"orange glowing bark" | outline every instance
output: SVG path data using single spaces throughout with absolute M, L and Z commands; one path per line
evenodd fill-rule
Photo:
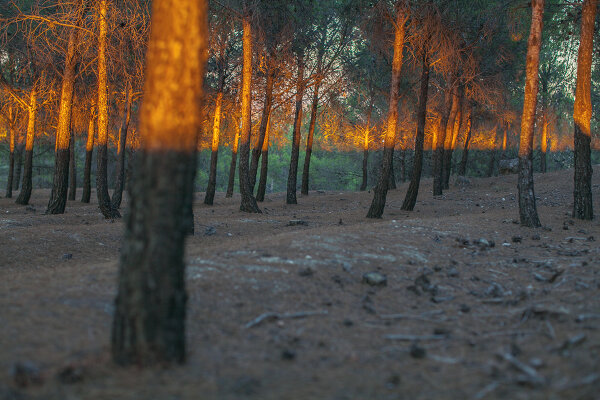
M 544 0 L 532 0 L 532 13 L 531 28 L 529 37 L 526 64 L 526 80 L 519 149 L 519 174 L 518 183 L 520 222 L 522 226 L 537 227 L 541 226 L 538 215 L 534 191 L 532 158 L 533 154 L 533 145 L 535 118 L 539 81 L 538 73 L 539 67 L 539 55 L 541 46 L 544 4 Z
M 547 113 L 545 109 L 544 109 L 542 117 L 542 125 L 541 146 L 540 169 L 542 173 L 546 173 L 547 167 L 547 156 L 548 134 L 548 122 Z
M 52 190 L 46 212 L 48 214 L 60 214 L 64 213 L 67 197 L 69 165 L 69 147 L 71 131 L 70 128 L 72 108 L 74 86 L 76 75 L 76 49 L 78 41 L 78 28 L 71 28 L 68 40 L 62 81 L 62 85 L 56 134 L 55 157 L 55 164 Z M 82 7 L 82 2 L 78 1 L 75 7 Z M 81 18 L 77 23 L 78 26 L 81 22 Z
M 381 218 L 384 210 L 393 160 L 393 153 L 396 140 L 396 128 L 398 121 L 398 107 L 400 79 L 403 57 L 403 50 L 405 38 L 405 24 L 408 18 L 407 12 L 403 7 L 401 1 L 397 1 L 395 10 L 396 14 L 395 26 L 394 51 L 392 67 L 392 75 L 389 105 L 385 138 L 384 145 L 384 154 L 382 164 L 382 171 L 377 185 L 374 191 L 374 196 L 369 210 L 367 214 L 367 218 Z
M 575 127 L 574 138 L 575 147 L 574 156 L 575 171 L 574 176 L 574 201 L 573 216 L 578 219 L 589 220 L 593 219 L 593 203 L 591 185 L 592 180 L 591 153 L 591 137 L 590 122 L 592 113 L 591 94 L 591 73 L 593 46 L 594 28 L 597 9 L 597 0 L 584 0 L 582 8 L 582 19 L 580 45 L 578 56 L 577 81 L 573 118 Z
M 372 113 L 374 105 L 374 95 L 372 87 L 371 90 L 371 99 L 368 111 L 367 118 L 367 123 L 365 129 L 363 144 L 363 153 L 362 176 L 362 180 L 360 188 L 360 191 L 365 191 L 367 186 L 368 178 L 368 167 L 369 147 L 370 139 L 371 123 Z
M 92 157 L 94 145 L 95 123 L 95 106 L 91 106 L 90 115 L 88 123 L 87 139 L 86 144 L 86 156 L 84 169 L 83 186 L 83 190 L 82 195 L 81 202 L 86 203 L 90 203 L 91 189 L 91 171 Z
M 34 84 L 30 93 L 30 98 L 28 106 L 28 122 L 25 147 L 25 161 L 23 178 L 21 186 L 21 190 L 15 203 L 24 205 L 28 204 L 32 190 L 32 162 L 35 134 L 35 130 L 37 107 L 37 89 Z
M 240 211 L 252 213 L 260 213 L 257 203 L 250 186 L 249 173 L 249 160 L 251 127 L 251 92 L 252 70 L 252 27 L 251 25 L 249 11 L 245 8 L 243 22 L 243 62 L 242 81 L 241 104 L 241 115 L 242 123 L 240 139 L 240 144 L 239 177 L 239 181 L 241 197 Z
M 144 91 L 145 95 L 140 114 L 141 148 L 136 156 L 136 167 L 131 181 L 129 207 L 119 269 L 119 281 L 112 328 L 112 357 L 117 364 L 145 366 L 157 364 L 181 363 L 185 361 L 185 325 L 186 303 L 184 250 L 185 240 L 193 223 L 191 212 L 197 143 L 202 111 L 202 90 L 208 38 L 206 0 L 154 0 L 152 4 L 152 29 L 148 47 Z
M 269 114 L 265 131 L 265 135 L 261 151 L 261 170 L 258 188 L 257 191 L 257 201 L 263 202 L 265 197 L 267 178 L 268 166 L 269 141 L 271 118 Z

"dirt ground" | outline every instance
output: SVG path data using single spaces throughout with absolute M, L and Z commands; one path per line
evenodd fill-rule
M 95 204 L 68 203 L 66 215 L 43 216 L 49 192 L 35 190 L 30 207 L 17 206 L 11 199 L 0 199 L 0 399 L 432 399 L 600 399 L 600 223 L 571 219 L 572 170 L 534 176 L 542 229 L 529 229 L 517 225 L 516 176 L 469 180 L 469 184 L 455 185 L 441 198 L 431 197 L 431 180 L 424 179 L 415 212 L 400 211 L 407 183 L 390 192 L 383 220 L 367 220 L 365 216 L 372 197 L 370 193 L 316 191 L 300 198 L 298 206 L 285 206 L 284 194 L 268 195 L 261 215 L 239 213 L 239 197 L 228 199 L 218 192 L 215 207 L 204 206 L 202 192 L 195 195 L 195 235 L 187 242 L 187 287 L 189 294 L 187 329 L 188 360 L 184 366 L 145 370 L 116 368 L 109 360 L 109 339 L 123 222 L 104 221 Z M 596 213 L 600 213 L 600 167 L 595 168 L 593 187 Z M 387 285 L 377 285 L 363 276 L 370 272 L 386 275 Z

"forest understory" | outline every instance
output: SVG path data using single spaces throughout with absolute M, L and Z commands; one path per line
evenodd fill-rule
M 423 180 L 415 212 L 400 211 L 408 183 L 389 192 L 383 220 L 365 219 L 372 195 L 367 192 L 316 191 L 298 198 L 298 206 L 285 206 L 285 193 L 267 195 L 262 214 L 239 213 L 239 194 L 228 200 L 218 192 L 213 207 L 202 205 L 203 193 L 196 193 L 194 205 L 196 234 L 187 241 L 187 364 L 156 369 L 120 368 L 111 363 L 109 342 L 123 221 L 104 220 L 95 203 L 69 202 L 65 215 L 43 215 L 50 191 L 34 190 L 30 207 L 17 206 L 12 199 L 0 198 L 0 399 L 525 399 L 598 399 L 600 382 L 600 222 L 572 219 L 573 170 L 534 175 L 541 229 L 522 228 L 518 223 L 516 176 L 471 179 L 454 186 L 441 197 L 432 198 L 431 178 Z M 600 167 L 594 167 L 594 208 L 600 211 Z

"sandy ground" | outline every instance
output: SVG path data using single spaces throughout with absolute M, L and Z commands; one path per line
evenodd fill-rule
M 239 198 L 227 199 L 220 192 L 213 207 L 202 205 L 203 193 L 197 193 L 195 205 L 195 235 L 187 244 L 189 306 L 187 329 L 188 359 L 185 366 L 145 370 L 116 368 L 110 361 L 108 344 L 123 223 L 103 220 L 95 204 L 68 203 L 66 215 L 43 216 L 49 192 L 35 190 L 30 207 L 17 206 L 11 199 L 0 199 L 0 399 L 464 399 L 599 399 L 600 383 L 600 224 L 571 219 L 572 170 L 535 175 L 539 212 L 544 228 L 530 229 L 517 225 L 516 176 L 471 180 L 470 185 L 454 185 L 442 198 L 431 197 L 431 180 L 424 180 L 415 212 L 400 211 L 407 183 L 390 192 L 383 220 L 364 219 L 372 197 L 369 193 L 312 192 L 295 206 L 284 205 L 284 194 L 268 195 L 261 215 L 239 213 Z M 363 281 L 365 272 L 384 274 L 388 284 L 375 287 Z M 594 209 L 600 213 L 600 168 L 594 169 Z M 15 373 L 15 365 L 25 366 L 29 373 Z M 260 319 L 265 312 L 277 315 Z M 304 223 L 290 226 L 293 219 Z

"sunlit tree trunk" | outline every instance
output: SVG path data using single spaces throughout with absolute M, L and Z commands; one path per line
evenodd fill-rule
M 8 170 L 7 183 L 5 197 L 8 198 L 12 198 L 12 191 L 14 176 L 14 159 L 15 137 L 15 131 L 12 125 L 12 106 L 9 106 L 9 122 L 8 126 L 9 148 L 9 166 Z
M 35 134 L 35 130 L 37 107 L 37 90 L 35 86 L 31 90 L 28 111 L 28 122 L 25 147 L 25 159 L 23 179 L 22 181 L 21 190 L 16 200 L 17 204 L 25 205 L 29 203 L 32 190 L 32 169 L 33 153 Z
M 367 116 L 367 124 L 365 128 L 364 138 L 363 143 L 363 152 L 362 175 L 362 182 L 360 187 L 360 191 L 365 191 L 367 187 L 368 177 L 368 167 L 369 147 L 371 126 L 371 122 L 372 112 L 374 105 L 374 95 L 371 89 L 371 100 Z
M 258 188 L 257 191 L 257 201 L 263 202 L 264 200 L 266 190 L 268 167 L 269 143 L 270 121 L 270 114 L 269 114 L 266 127 L 265 136 L 262 147 L 261 162 L 261 170 Z
M 251 128 L 251 91 L 252 69 L 252 31 L 250 17 L 247 7 L 245 6 L 243 22 L 243 62 L 241 104 L 241 126 L 240 145 L 239 176 L 239 182 L 241 197 L 240 211 L 252 213 L 260 213 L 257 203 L 250 186 L 249 171 L 249 161 Z
M 120 213 L 112 206 L 108 190 L 107 175 L 107 157 L 108 125 L 108 86 L 106 53 L 107 41 L 107 27 L 108 23 L 107 16 L 108 7 L 107 0 L 100 0 L 99 4 L 98 25 L 99 23 L 98 48 L 98 126 L 97 151 L 96 192 L 99 207 L 105 218 L 109 219 L 116 218 L 120 218 Z
M 435 144 L 435 148 L 433 151 L 434 158 L 433 175 L 433 195 L 438 196 L 443 194 L 443 170 L 444 148 L 448 122 L 450 118 L 452 100 L 451 89 L 450 87 L 446 92 L 444 105 L 444 109 L 437 134 Z
M 91 191 L 91 172 L 93 149 L 94 145 L 95 117 L 95 107 L 92 107 L 88 124 L 88 128 L 86 146 L 86 154 L 84 170 L 83 183 L 83 188 L 81 202 L 86 203 L 90 203 Z
M 70 150 L 69 175 L 69 183 L 68 200 L 75 200 L 76 196 L 76 156 L 75 141 L 75 137 L 74 132 L 72 126 L 71 127 Z
M 250 187 L 253 192 L 255 186 L 258 168 L 258 164 L 262 151 L 272 104 L 273 93 L 273 89 L 275 78 L 275 68 L 273 64 L 274 60 L 270 57 L 268 61 L 265 92 L 265 99 L 258 134 L 257 146 L 253 149 L 250 170 Z
M 582 11 L 581 37 L 578 57 L 577 80 L 574 109 L 574 123 L 575 127 L 574 136 L 574 163 L 575 167 L 574 178 L 574 200 L 573 217 L 585 220 L 593 219 L 592 183 L 591 150 L 590 146 L 591 138 L 590 122 L 592 113 L 591 94 L 591 73 L 593 46 L 594 27 L 597 8 L 597 0 L 584 0 Z
M 503 131 L 502 146 L 502 153 L 501 158 L 504 159 L 506 158 L 506 154 L 508 142 L 508 137 L 509 123 L 507 122 L 505 122 Z
M 541 145 L 540 166 L 540 170 L 543 174 L 547 172 L 547 155 L 548 133 L 548 124 L 546 110 L 544 110 L 542 118 L 542 126 Z
M 520 222 L 522 226 L 537 227 L 541 226 L 538 215 L 534 191 L 533 172 L 533 145 L 535 118 L 539 81 L 538 73 L 539 67 L 539 55 L 541 46 L 544 4 L 544 0 L 532 0 L 532 17 L 526 61 L 526 80 L 519 149 L 519 172 L 518 183 Z
M 472 105 L 468 112 L 466 123 L 466 130 L 465 141 L 462 154 L 461 161 L 459 166 L 458 175 L 461 176 L 465 176 L 468 158 L 469 148 L 471 138 L 472 120 Z
M 429 57 L 425 54 L 422 61 L 422 70 L 420 86 L 420 95 L 417 116 L 417 130 L 415 140 L 415 146 L 413 168 L 411 179 L 404 201 L 402 205 L 402 210 L 413 211 L 417 199 L 421 176 L 423 163 L 423 153 L 427 107 L 430 68 Z
M 322 81 L 322 63 L 323 51 L 319 51 L 317 59 L 317 72 L 316 70 L 317 80 L 314 87 L 309 128 L 306 145 L 304 164 L 302 177 L 301 192 L 304 196 L 309 194 L 309 179 L 310 163 L 312 152 L 314 136 L 314 131 L 315 131 L 319 97 L 319 91 Z
M 216 188 L 217 169 L 220 134 L 221 112 L 222 106 L 225 76 L 224 72 L 225 70 L 225 61 L 222 54 L 218 62 L 219 78 L 219 84 L 215 107 L 213 123 L 213 130 L 211 146 L 211 158 L 208 182 L 204 202 L 204 204 L 213 205 Z
M 302 113 L 302 100 L 305 86 L 304 81 L 304 56 L 302 52 L 297 55 L 297 63 L 298 67 L 296 87 L 296 95 L 295 114 L 292 139 L 292 145 L 289 170 L 288 174 L 286 204 L 297 204 L 296 192 L 297 188 L 297 174 L 299 158 L 299 151 L 301 135 Z
M 69 148 L 71 132 L 70 128 L 73 98 L 74 83 L 76 76 L 76 50 L 78 39 L 78 28 L 72 28 L 69 34 L 63 77 L 56 135 L 55 158 L 55 164 L 52 190 L 46 214 L 60 214 L 64 213 L 67 198 L 70 149 Z
M 185 322 L 187 297 L 185 286 L 184 244 L 190 221 L 187 210 L 191 207 L 195 169 L 194 163 L 201 120 L 202 83 L 207 52 L 208 31 L 206 1 L 154 0 L 152 7 L 152 30 L 147 53 L 145 95 L 140 115 L 141 148 L 135 158 L 136 166 L 131 184 L 126 226 L 120 263 L 118 287 L 112 329 L 112 355 L 115 362 L 122 365 L 136 364 L 140 366 L 173 362 L 182 363 L 185 359 Z
M 128 129 L 131 116 L 131 109 L 133 101 L 133 92 L 129 80 L 126 84 L 124 114 L 122 123 L 119 129 L 119 139 L 117 153 L 117 163 L 115 185 L 111 201 L 113 209 L 119 209 L 121 205 L 123 192 L 125 184 L 126 158 L 126 153 Z
M 444 143 L 444 152 L 442 168 L 442 186 L 444 190 L 449 189 L 449 181 L 451 170 L 453 147 L 455 145 L 460 125 L 461 115 L 462 91 L 462 87 L 453 89 L 452 99 L 452 107 L 447 125 Z
M 235 174 L 237 161 L 238 147 L 240 134 L 240 130 L 239 121 L 235 120 L 236 125 L 235 130 L 236 131 L 234 141 L 232 148 L 232 153 L 228 181 L 228 185 L 226 194 L 226 198 L 231 198 L 233 194 L 235 181 Z
M 393 51 L 392 76 L 391 82 L 389 106 L 384 146 L 384 153 L 382 163 L 382 171 L 379 179 L 374 191 L 374 196 L 369 210 L 367 214 L 367 218 L 381 218 L 384 210 L 389 183 L 390 171 L 393 167 L 393 153 L 396 140 L 396 126 L 398 122 L 398 104 L 399 96 L 400 76 L 402 65 L 402 57 L 407 16 L 406 12 L 402 9 L 400 0 L 396 4 L 395 37 Z

